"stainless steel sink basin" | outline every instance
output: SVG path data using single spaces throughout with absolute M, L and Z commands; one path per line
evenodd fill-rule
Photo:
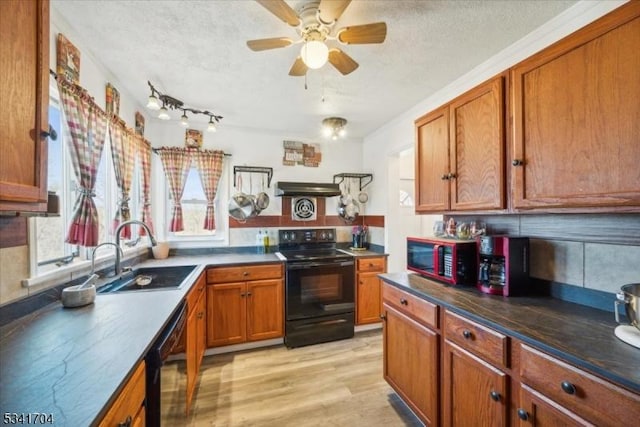
M 178 266 L 156 267 L 138 268 L 128 272 L 124 273 L 118 278 L 97 289 L 97 293 L 107 293 L 133 291 L 156 290 L 179 289 L 186 281 L 186 280 L 195 269 L 196 265 Z

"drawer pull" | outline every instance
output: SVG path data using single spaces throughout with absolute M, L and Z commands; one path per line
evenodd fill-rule
M 468 330 L 464 329 L 466 330 L 463 330 L 462 334 L 465 339 L 470 339 L 472 337 L 472 333 Z
M 386 315 L 384 314 L 382 314 L 379 316 L 381 320 L 386 321 Z
M 130 416 L 129 415 L 125 421 L 118 424 L 118 427 L 130 427 L 132 423 L 132 417 Z
M 529 417 L 527 411 L 521 408 L 519 408 L 517 412 L 518 417 L 522 420 L 525 421 L 527 421 Z
M 244 273 L 243 271 L 243 276 L 249 276 L 249 272 L 245 271 Z
M 575 386 L 569 382 L 568 381 L 564 381 L 561 383 L 561 387 L 564 392 L 571 395 L 575 394 L 576 390 Z
M 490 396 L 492 400 L 497 402 L 500 401 L 500 397 L 501 397 L 500 393 L 499 393 L 495 391 L 491 391 L 490 394 Z
M 408 301 L 405 298 L 401 298 L 400 301 L 401 304 L 404 305 L 408 305 Z

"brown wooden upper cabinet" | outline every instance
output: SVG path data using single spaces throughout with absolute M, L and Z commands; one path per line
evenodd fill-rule
M 0 2 L 0 70 L 0 138 L 0 211 L 19 211 L 40 212 L 47 210 L 47 153 L 49 78 L 49 0 L 9 0 Z
M 448 104 L 422 117 L 415 122 L 416 128 L 416 212 L 468 211 L 479 210 L 497 210 L 506 208 L 504 167 L 505 153 L 505 129 L 504 76 L 500 75 L 460 96 Z
M 615 207 L 637 211 L 640 203 L 640 84 L 640 1 L 631 1 L 575 33 L 513 67 L 511 73 L 513 88 L 513 156 L 511 169 L 513 174 L 512 203 L 514 209 Z

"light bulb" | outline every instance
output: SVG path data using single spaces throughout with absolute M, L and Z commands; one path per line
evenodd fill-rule
M 183 127 L 188 127 L 189 125 L 188 116 L 187 118 L 186 112 L 184 112 L 181 118 L 181 122 L 180 122 Z
M 151 110 L 159 110 L 160 108 L 159 100 L 152 94 L 148 99 L 147 108 Z
M 168 110 L 163 106 L 160 110 L 158 116 L 159 119 L 164 120 L 169 120 L 170 118 L 169 113 L 168 115 Z
M 326 126 L 324 126 L 323 129 L 323 135 L 327 137 L 331 136 L 332 132 L 332 129 L 330 127 Z
M 338 135 L 342 137 L 344 137 L 346 134 L 346 130 L 343 128 L 342 128 L 338 131 Z
M 315 40 L 311 40 L 304 43 L 301 49 L 301 57 L 306 66 L 311 69 L 319 69 L 327 62 L 329 50 L 327 46 L 324 42 Z
M 207 130 L 209 132 L 216 132 L 217 130 L 217 128 L 212 118 L 211 118 L 208 125 Z

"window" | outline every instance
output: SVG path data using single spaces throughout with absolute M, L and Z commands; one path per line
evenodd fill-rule
M 207 203 L 200 179 L 198 171 L 195 167 L 191 167 L 187 176 L 183 193 L 182 200 L 183 220 L 184 230 L 179 232 L 167 233 L 176 240 L 225 240 L 224 231 L 226 227 L 226 212 L 222 200 L 225 199 L 222 188 L 226 188 L 226 167 L 225 165 L 219 183 L 214 204 L 216 230 L 207 230 L 203 229 Z M 165 210 L 166 218 L 166 224 L 171 224 L 172 206 L 173 206 L 170 193 L 166 184 L 167 201 Z
M 76 194 L 77 183 L 67 145 L 68 141 L 67 133 L 62 125 L 63 117 L 55 81 L 50 87 L 49 122 L 58 135 L 57 141 L 49 140 L 48 149 L 48 190 L 56 192 L 60 200 L 60 216 L 36 217 L 30 223 L 32 269 L 31 276 L 36 276 L 71 262 L 78 256 L 88 257 L 90 253 L 87 249 L 65 243 L 66 234 L 72 217 Z M 112 224 L 115 215 L 119 192 L 115 179 L 110 148 L 110 140 L 108 134 L 99 166 L 94 199 L 98 212 L 99 220 L 99 243 L 114 241 Z M 131 218 L 139 218 L 140 172 L 137 160 L 134 168 L 129 205 L 131 212 Z M 136 241 L 139 227 L 132 227 L 132 243 Z M 111 253 L 114 248 L 104 247 L 104 253 Z

